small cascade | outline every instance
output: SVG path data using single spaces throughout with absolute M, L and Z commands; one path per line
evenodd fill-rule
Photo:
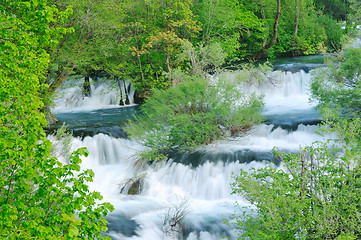
M 56 106 L 53 110 L 55 113 L 73 111 L 84 111 L 105 108 L 114 107 L 118 107 L 121 97 L 118 84 L 113 80 L 106 78 L 98 78 L 97 81 L 90 79 L 90 93 L 84 95 L 84 89 L 83 85 L 84 79 L 76 77 L 77 78 L 70 79 L 65 82 L 57 92 Z M 134 90 L 132 84 L 128 82 L 124 82 L 120 79 L 122 92 L 123 101 L 126 101 L 125 96 L 127 95 L 129 100 L 129 104 L 134 105 Z
M 315 122 L 319 116 L 313 105 L 308 102 L 309 93 L 308 88 L 311 73 L 302 70 L 297 72 L 273 71 L 271 78 L 278 80 L 253 88 L 265 96 L 265 105 L 263 114 L 268 121 L 255 127 L 243 136 L 219 141 L 202 147 L 191 153 L 174 152 L 168 161 L 142 164 L 135 160 L 135 154 L 147 148 L 140 144 L 124 138 L 120 135 L 105 134 L 96 132 L 87 136 L 73 138 L 72 149 L 87 147 L 89 155 L 81 164 L 82 169 L 92 168 L 95 174 L 94 182 L 90 183 L 90 189 L 101 192 L 105 200 L 114 205 L 115 211 L 108 216 L 109 230 L 104 234 L 114 239 L 161 240 L 181 239 L 190 240 L 204 240 L 221 239 L 222 237 L 235 238 L 236 233 L 230 226 L 223 224 L 225 218 L 230 219 L 237 209 L 236 202 L 242 207 L 253 207 L 241 197 L 231 194 L 232 175 L 237 174 L 242 170 L 249 171 L 271 165 L 278 167 L 283 166 L 272 154 L 273 147 L 285 152 L 297 152 L 301 147 L 310 145 L 317 140 L 322 140 L 316 132 L 319 128 Z M 121 126 L 122 122 L 116 122 L 123 117 L 130 118 L 124 111 L 102 110 L 87 110 L 96 106 L 106 108 L 117 102 L 109 99 L 116 99 L 117 90 L 109 83 L 91 82 L 92 94 L 88 99 L 82 99 L 80 86 L 68 87 L 63 99 L 59 100 L 57 110 L 74 112 L 70 113 L 60 113 L 64 120 L 73 124 L 74 128 L 95 128 Z M 142 179 L 142 186 L 137 195 L 129 195 L 123 192 L 124 185 L 138 178 Z M 177 210 L 184 210 L 181 223 L 176 230 L 172 229 L 172 217 Z M 65 106 L 70 100 L 79 99 L 77 103 Z M 101 96 L 101 91 L 108 91 L 105 96 Z M 94 114 L 95 121 L 87 120 Z M 127 90 L 132 89 L 132 85 L 128 85 Z M 53 137 L 49 135 L 50 140 L 55 141 Z M 130 108 L 115 108 L 119 109 L 132 109 Z
M 273 157 L 270 152 L 273 146 L 278 146 L 291 151 L 297 151 L 299 146 L 308 144 L 317 138 L 314 132 L 317 126 L 309 127 L 300 125 L 298 129 L 291 134 L 280 128 L 272 131 L 272 126 L 263 124 L 254 129 L 246 136 L 230 141 L 219 142 L 200 149 L 201 155 L 198 159 L 198 164 L 191 164 L 186 161 L 187 157 L 179 159 L 174 158 L 166 162 L 153 163 L 142 169 L 135 167 L 133 158 L 135 153 L 144 149 L 144 147 L 134 142 L 124 139 L 117 139 L 108 135 L 100 134 L 82 139 L 73 137 L 73 149 L 86 146 L 89 151 L 89 158 L 83 158 L 82 169 L 92 168 L 95 173 L 94 182 L 89 184 L 92 190 L 100 191 L 104 197 L 104 201 L 109 201 L 115 206 L 116 212 L 111 214 L 109 218 L 111 229 L 107 234 L 114 239 L 165 239 L 170 239 L 163 230 L 165 214 L 176 199 L 187 199 L 188 211 L 183 222 L 182 239 L 219 239 L 223 236 L 231 236 L 235 234 L 230 227 L 223 224 L 223 219 L 233 214 L 236 201 L 243 206 L 249 205 L 237 196 L 231 195 L 232 174 L 238 174 L 240 169 L 247 171 L 254 168 L 260 168 L 272 163 L 269 159 Z M 144 173 L 144 183 L 143 190 L 139 195 L 131 196 L 119 193 L 123 184 L 128 179 Z M 249 157 L 250 152 L 253 156 Z
M 141 171 L 134 165 L 133 156 L 136 152 L 145 149 L 140 144 L 124 139 L 118 139 L 102 134 L 91 137 L 87 137 L 82 140 L 78 138 L 73 138 L 73 149 L 86 146 L 89 151 L 89 158 L 83 158 L 82 169 L 92 168 L 95 174 L 94 182 L 90 183 L 90 189 L 101 192 L 104 197 L 104 201 L 110 201 L 117 210 L 109 216 L 110 230 L 107 234 L 114 239 L 125 239 L 125 237 L 131 237 L 135 239 L 169 239 L 163 228 L 166 214 L 176 201 L 185 200 L 187 205 L 187 210 L 184 221 L 184 227 L 181 234 L 186 239 L 219 239 L 224 235 L 233 236 L 232 229 L 228 226 L 223 225 L 223 217 L 229 217 L 233 214 L 235 201 L 242 201 L 236 196 L 231 195 L 230 183 L 232 182 L 232 174 L 236 174 L 242 169 L 260 168 L 266 165 L 266 161 L 245 163 L 221 161 L 207 161 L 195 168 L 191 166 L 171 161 L 151 164 Z M 144 174 L 144 182 L 143 190 L 139 195 L 131 196 L 119 193 L 124 182 L 138 174 Z M 209 155 L 210 160 L 213 155 Z M 50 136 L 51 140 L 56 141 Z
M 309 85 L 311 77 L 312 71 L 308 73 L 302 70 L 296 73 L 277 71 L 272 73 L 272 77 L 278 79 L 272 85 L 268 84 L 260 87 L 260 91 L 265 97 L 266 108 L 266 112 L 278 112 L 276 113 L 297 109 L 297 110 L 304 109 L 309 109 L 313 108 L 316 104 L 309 104 Z

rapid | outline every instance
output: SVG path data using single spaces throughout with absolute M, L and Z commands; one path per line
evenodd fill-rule
M 314 67 L 321 65 L 323 59 L 312 56 L 311 57 L 288 60 L 284 62 L 275 62 L 273 74 L 277 79 L 277 83 L 259 90 L 265 97 L 265 106 L 262 113 L 266 120 L 263 124 L 258 125 L 242 136 L 224 139 L 200 148 L 191 153 L 174 153 L 168 161 L 149 164 L 142 164 L 134 160 L 136 153 L 146 148 L 139 143 L 126 139 L 127 135 L 122 128 L 127 120 L 136 114 L 138 106 L 133 103 L 134 90 L 129 82 L 123 92 L 129 94 L 131 105 L 118 107 L 119 94 L 115 84 L 104 81 L 91 81 L 91 97 L 84 97 L 77 80 L 71 81 L 58 92 L 59 97 L 53 110 L 59 120 L 65 122 L 73 133 L 71 148 L 87 147 L 89 155 L 81 164 L 82 169 L 92 169 L 95 174 L 94 181 L 90 185 L 91 190 L 99 191 L 104 197 L 103 201 L 109 201 L 116 209 L 106 217 L 109 223 L 107 232 L 102 234 L 109 236 L 113 239 L 152 240 L 170 239 L 205 240 L 220 239 L 224 236 L 234 239 L 237 235 L 230 225 L 224 223 L 225 219 L 234 221 L 232 216 L 242 207 L 254 207 L 239 196 L 231 194 L 232 175 L 237 175 L 241 169 L 248 171 L 253 168 L 260 168 L 272 164 L 278 167 L 279 163 L 272 154 L 272 149 L 288 152 L 296 152 L 300 148 L 322 138 L 316 132 L 320 117 L 315 108 L 315 103 L 309 102 L 309 84 Z M 132 183 L 140 184 L 139 194 L 133 195 L 126 194 Z M 182 225 L 177 225 L 174 217 L 179 215 L 183 218 Z M 56 142 L 55 137 L 48 135 L 51 141 Z M 60 160 L 67 161 L 60 156 Z

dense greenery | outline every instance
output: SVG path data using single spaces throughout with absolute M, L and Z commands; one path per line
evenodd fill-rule
M 227 55 L 226 63 L 231 65 L 234 61 L 282 56 L 315 54 L 324 51 L 338 51 L 341 47 L 341 35 L 345 33 L 337 21 L 349 20 L 358 21 L 359 3 L 355 0 L 236 0 L 174 0 L 170 1 L 158 0 L 147 1 L 113 0 L 100 1 L 92 0 L 53 0 L 49 3 L 56 4 L 59 9 L 73 13 L 66 20 L 55 23 L 54 26 L 66 29 L 59 38 L 58 44 L 48 48 L 51 58 L 46 83 L 50 84 L 49 95 L 61 85 L 70 74 L 80 74 L 86 77 L 104 74 L 116 79 L 125 79 L 133 82 L 137 96 L 144 97 L 149 96 L 152 88 L 165 89 L 171 86 L 174 80 L 173 71 L 184 66 L 177 60 L 177 55 L 181 53 L 185 41 L 195 48 L 218 44 Z M 352 32 L 352 25 L 348 21 L 346 31 Z
M 0 206 L 0 239 L 86 239 L 101 238 L 100 232 L 106 230 L 106 222 L 104 217 L 112 207 L 109 203 L 95 203 L 102 198 L 99 193 L 90 191 L 86 183 L 92 180 L 93 172 L 89 170 L 81 172 L 79 164 L 81 155 L 87 155 L 86 149 L 80 149 L 69 156 L 69 164 L 64 165 L 50 155 L 51 143 L 46 139 L 43 127 L 47 124 L 44 114 L 39 111 L 43 105 L 40 93 L 46 91 L 46 85 L 40 83 L 43 79 L 49 63 L 49 56 L 45 50 L 54 45 L 54 40 L 57 34 L 67 30 L 51 26 L 62 20 L 71 12 L 59 12 L 55 6 L 48 6 L 46 0 L 35 0 L 31 1 L 11 0 L 0 3 L 0 142 Z
M 205 76 L 222 65 L 250 58 L 255 59 L 287 55 L 317 54 L 325 49 L 332 51 L 341 49 L 342 29 L 335 20 L 359 20 L 359 2 L 355 0 L 240 0 L 236 1 L 226 0 L 136 0 L 5 0 L 0 3 L 0 160 L 0 238 L 5 239 L 87 239 L 101 238 L 101 232 L 106 230 L 105 214 L 113 208 L 109 203 L 98 203 L 102 198 L 99 193 L 90 191 L 86 183 L 92 180 L 94 174 L 91 170 L 80 171 L 81 156 L 87 156 L 87 149 L 80 149 L 69 156 L 69 164 L 64 165 L 51 155 L 51 143 L 46 139 L 43 127 L 47 124 L 43 111 L 55 90 L 73 73 L 86 77 L 103 74 L 132 81 L 139 95 L 151 96 L 141 108 L 142 114 L 136 123 L 129 123 L 127 129 L 132 137 L 141 141 L 151 149 L 142 156 L 152 161 L 173 150 L 190 150 L 201 144 L 209 143 L 225 134 L 240 134 L 260 121 L 259 111 L 262 106 L 261 98 L 241 90 L 241 85 L 259 83 L 260 79 L 251 74 L 245 79 L 232 79 L 219 75 L 207 81 Z M 268 168 L 250 175 L 243 172 L 234 193 L 241 192 L 258 207 L 259 218 L 247 218 L 243 226 L 260 239 L 264 235 L 283 239 L 301 235 L 310 238 L 334 238 L 344 233 L 360 237 L 359 224 L 355 224 L 359 211 L 359 139 L 359 121 L 356 117 L 359 113 L 360 49 L 349 49 L 339 65 L 331 65 L 327 72 L 313 83 L 314 97 L 324 104 L 336 109 L 342 108 L 344 113 L 354 117 L 350 130 L 345 130 L 348 125 L 331 122 L 341 138 L 333 148 L 323 145 L 304 149 L 300 155 L 284 155 L 282 159 L 289 172 Z M 349 201 L 344 208 L 333 208 L 342 201 Z M 352 24 L 348 21 L 346 31 L 351 31 Z M 251 66 L 244 71 L 255 71 Z M 259 182 L 265 178 L 272 181 Z M 274 215 L 276 209 L 281 213 Z

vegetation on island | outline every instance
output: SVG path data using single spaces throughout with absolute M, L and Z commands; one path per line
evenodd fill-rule
M 212 83 L 203 78 L 198 77 L 194 77 L 190 80 L 186 80 L 167 90 L 153 90 L 152 95 L 141 107 L 141 114 L 136 120 L 128 123 L 126 130 L 130 135 L 131 139 L 138 140 L 151 149 L 140 153 L 140 158 L 150 161 L 162 159 L 167 159 L 167 155 L 173 151 L 193 150 L 200 145 L 210 143 L 229 133 L 235 135 L 246 131 L 255 124 L 259 123 L 262 119 L 260 113 L 263 103 L 261 96 L 247 93 L 239 87 L 239 81 L 232 81 L 221 76 Z

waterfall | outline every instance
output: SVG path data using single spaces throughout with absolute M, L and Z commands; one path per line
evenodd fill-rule
M 226 139 L 201 147 L 194 152 L 185 154 L 175 153 L 169 161 L 150 164 L 140 168 L 135 166 L 134 155 L 146 148 L 138 143 L 122 138 L 116 138 L 110 135 L 102 134 L 80 138 L 73 137 L 72 148 L 87 147 L 90 155 L 84 159 L 81 165 L 82 169 L 92 168 L 95 173 L 94 182 L 90 183 L 90 188 L 100 192 L 104 196 L 104 200 L 114 204 L 115 211 L 108 216 L 109 226 L 108 232 L 103 234 L 109 236 L 113 239 L 165 240 L 177 238 L 191 240 L 200 240 L 221 239 L 223 235 L 232 238 L 237 235 L 230 226 L 223 224 L 225 218 L 230 219 L 233 213 L 237 211 L 236 202 L 241 206 L 252 208 L 253 206 L 239 196 L 231 195 L 232 174 L 238 174 L 241 169 L 248 171 L 253 168 L 261 168 L 267 165 L 281 166 L 270 152 L 275 147 L 283 151 L 294 152 L 299 150 L 300 146 L 306 146 L 317 140 L 321 140 L 320 136 L 316 134 L 317 126 L 312 123 L 320 117 L 314 109 L 314 104 L 310 104 L 308 100 L 309 93 L 308 86 L 311 77 L 310 73 L 302 70 L 294 73 L 290 72 L 276 71 L 272 73 L 278 79 L 274 84 L 266 86 L 260 86 L 258 90 L 265 96 L 265 106 L 263 114 L 268 120 L 264 123 L 256 126 L 243 136 L 231 139 Z M 116 91 L 107 83 L 96 83 L 92 81 L 92 96 L 88 98 L 82 98 L 79 86 L 70 86 L 62 91 L 64 97 L 58 101 L 56 109 L 63 112 L 86 111 L 94 107 L 105 107 L 115 106 Z M 179 202 L 184 204 L 185 208 L 183 224 L 179 232 L 173 233 L 166 230 L 167 224 L 167 217 L 172 209 L 176 209 Z M 135 176 L 140 176 L 144 179 L 142 191 L 137 195 L 128 195 L 121 192 L 122 185 Z M 108 92 L 103 96 L 99 93 L 105 90 Z M 49 136 L 54 143 L 56 138 Z M 76 118 L 77 114 L 68 116 Z
M 89 97 L 84 96 L 83 91 L 83 78 L 79 79 L 79 77 L 75 77 L 66 81 L 56 93 L 57 97 L 55 103 L 56 101 L 56 106 L 53 110 L 54 113 L 73 111 L 84 111 L 104 108 L 115 107 L 119 107 L 120 95 L 119 87 L 115 81 L 107 78 L 101 78 L 96 81 L 90 78 L 90 89 L 91 89 Z M 125 84 L 127 89 L 124 89 L 123 85 L 123 81 L 121 81 L 122 91 L 122 95 L 125 99 L 125 91 L 127 91 L 131 105 L 135 104 L 134 103 L 134 90 L 132 84 L 127 82 Z

